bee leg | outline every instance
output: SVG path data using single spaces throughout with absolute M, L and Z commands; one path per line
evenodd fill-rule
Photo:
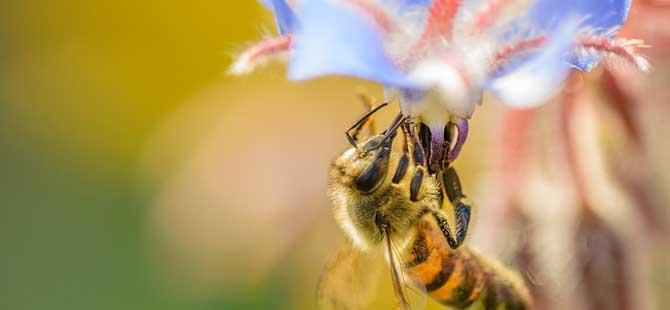
M 451 202 L 454 206 L 454 210 L 456 218 L 456 235 L 455 233 L 457 247 L 461 245 L 465 241 L 467 234 L 469 224 L 471 215 L 471 202 L 465 197 L 461 197 L 455 202 Z
M 361 149 L 362 151 L 367 152 L 371 151 L 376 150 L 385 145 L 385 143 L 394 139 L 397 133 L 398 128 L 405 122 L 407 118 L 400 113 L 399 113 L 391 124 L 388 129 L 384 130 L 380 136 L 380 137 L 373 139 L 365 144 Z
M 452 249 L 456 248 L 460 245 L 454 237 L 446 217 L 441 210 L 429 209 L 429 212 L 432 214 L 436 221 L 447 242 Z
M 425 158 L 425 164 L 429 171 L 431 170 L 431 159 L 435 156 L 433 153 L 433 146 L 431 142 L 432 140 L 432 133 L 428 127 L 424 123 L 420 123 L 417 127 L 418 127 L 418 137 L 421 147 L 423 150 Z
M 348 140 L 354 147 L 358 148 L 357 143 L 357 138 L 358 134 L 362 128 L 371 116 L 382 108 L 388 105 L 388 103 L 383 103 L 376 107 L 371 109 L 352 124 L 345 132 L 345 134 Z
M 420 138 L 417 136 L 414 123 L 410 119 L 406 119 L 402 126 L 405 139 L 404 138 L 405 143 L 403 146 L 403 155 L 400 160 L 397 172 L 402 168 L 402 175 L 404 175 L 409 159 L 409 149 L 408 145 L 412 144 L 412 158 L 413 162 L 416 167 L 415 172 L 410 184 L 410 201 L 418 201 L 421 188 L 423 181 L 425 170 L 427 157 L 425 155 L 424 148 L 420 142 Z
M 405 123 L 403 122 L 401 128 L 403 132 L 403 138 L 402 155 L 398 163 L 396 171 L 392 180 L 392 183 L 397 184 L 401 181 L 406 173 L 407 169 L 409 165 L 409 154 L 408 141 Z
M 419 192 L 420 192 L 423 181 L 424 174 L 424 170 L 421 166 L 417 168 L 414 176 L 412 179 L 410 186 L 410 200 L 414 202 L 418 201 Z
M 437 172 L 438 178 L 440 180 L 441 190 L 439 198 L 440 209 L 444 209 L 445 205 L 445 198 L 451 202 L 451 199 L 448 199 L 448 189 L 443 177 L 451 165 L 450 154 L 450 147 L 453 143 L 455 136 L 454 132 L 456 131 L 454 123 L 450 122 L 445 126 L 444 131 L 444 136 L 445 142 L 444 146 L 446 150 L 443 152 L 440 164 L 440 168 Z
M 403 112 L 400 112 L 396 117 L 389 127 L 389 128 L 385 130 L 385 131 L 381 133 L 384 135 L 384 141 L 389 140 L 391 140 L 395 138 L 397 131 L 407 119 L 408 118 L 401 113 Z
M 446 196 L 453 206 L 456 221 L 455 242 L 456 247 L 460 246 L 466 238 L 468 228 L 471 215 L 471 206 L 472 204 L 466 196 L 462 193 L 460 181 L 455 169 L 452 167 L 448 167 L 442 174 L 442 184 L 446 192 Z
M 414 165 L 418 166 L 422 166 L 426 167 L 427 164 L 426 159 L 427 161 L 426 151 L 423 146 L 420 138 L 416 131 L 416 126 L 411 119 L 407 119 L 403 124 L 403 131 L 408 142 L 412 147 L 412 158 Z

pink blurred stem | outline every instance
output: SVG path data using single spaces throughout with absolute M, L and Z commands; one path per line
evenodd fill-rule
M 507 110 L 504 114 L 500 131 L 500 140 L 498 144 L 500 149 L 499 176 L 504 195 L 503 204 L 507 210 L 517 205 L 517 197 L 521 192 L 520 186 L 523 178 L 527 156 L 528 134 L 536 113 L 536 109 L 525 109 L 523 110 Z
M 508 227 L 518 231 L 518 246 L 514 254 L 514 262 L 524 278 L 527 285 L 530 290 L 533 300 L 536 309 L 546 309 L 550 303 L 545 288 L 537 283 L 534 276 L 539 268 L 536 254 L 533 247 L 537 233 L 532 219 L 521 206 L 519 196 L 523 194 L 522 185 L 528 156 L 529 134 L 536 115 L 536 109 L 511 109 L 504 112 L 502 123 L 500 127 L 500 140 L 498 144 L 500 151 L 500 161 L 498 165 L 499 175 L 499 183 L 502 188 L 502 205 Z

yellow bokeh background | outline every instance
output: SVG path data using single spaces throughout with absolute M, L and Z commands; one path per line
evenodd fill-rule
M 255 1 L 116 1 L 112 2 L 8 0 L 0 3 L 0 248 L 0 309 L 313 309 L 316 283 L 323 262 L 343 238 L 331 217 L 326 191 L 326 177 L 329 161 L 347 146 L 342 130 L 363 111 L 355 93 L 361 89 L 381 98 L 381 87 L 362 81 L 335 77 L 295 84 L 285 80 L 283 65 L 273 65 L 249 76 L 233 77 L 224 73 L 236 52 L 275 29 L 271 14 Z M 498 124 L 499 105 L 486 103 L 472 122 L 472 134 L 458 165 L 465 185 L 476 199 L 486 191 L 484 178 L 494 167 L 496 136 L 490 134 Z M 385 281 L 375 302 L 376 308 L 387 309 L 394 305 L 389 281 Z M 380 122 L 388 122 L 395 111 L 383 111 Z M 667 144 L 657 147 L 662 158 L 670 148 Z M 667 175 L 668 166 L 661 166 L 658 174 Z M 669 286 L 662 279 L 659 291 Z M 668 82 L 667 74 L 656 80 Z M 667 266 L 658 273 L 668 275 Z

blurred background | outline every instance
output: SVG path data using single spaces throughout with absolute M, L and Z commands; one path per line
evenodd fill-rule
M 361 89 L 381 99 L 380 87 L 351 79 L 329 78 L 298 84 L 286 82 L 282 65 L 273 65 L 247 77 L 230 77 L 224 73 L 234 54 L 274 28 L 272 16 L 254 1 L 113 1 L 1 1 L 0 7 L 0 309 L 313 309 L 317 277 L 327 256 L 337 247 L 342 237 L 331 217 L 326 191 L 328 163 L 348 145 L 342 131 L 363 111 L 356 94 Z M 625 35 L 644 39 L 655 47 L 647 51 L 656 69 L 650 76 L 600 71 L 579 77 L 581 87 L 576 96 L 582 101 L 578 126 L 592 138 L 578 143 L 589 168 L 604 158 L 615 158 L 616 170 L 627 182 L 611 182 L 612 173 L 593 174 L 589 206 L 616 236 L 612 238 L 627 259 L 612 261 L 627 272 L 625 293 L 631 295 L 631 309 L 663 309 L 670 305 L 670 251 L 668 246 L 670 147 L 667 137 L 670 93 L 670 8 L 661 1 L 636 1 Z M 594 308 L 588 296 L 578 296 L 580 270 L 583 254 L 601 251 L 582 251 L 570 238 L 577 231 L 592 229 L 577 213 L 583 203 L 561 190 L 575 183 L 561 176 L 561 158 L 552 157 L 561 131 L 554 119 L 561 102 L 552 102 L 534 112 L 525 154 L 529 157 L 521 187 L 509 189 L 500 184 L 510 168 L 500 164 L 502 142 L 515 137 L 501 137 L 500 129 L 511 112 L 488 99 L 473 117 L 471 136 L 457 164 L 466 189 L 479 208 L 471 244 L 482 252 L 512 265 L 524 246 L 500 241 L 499 231 L 514 237 L 524 227 L 536 228 L 526 233 L 535 237 L 531 251 L 541 267 L 518 267 L 540 287 L 548 308 Z M 374 305 L 379 309 L 393 306 L 390 283 L 384 281 Z M 607 105 L 624 97 L 635 105 L 624 113 Z M 611 87 L 599 88 L 603 79 L 619 81 L 621 94 L 609 97 Z M 387 110 L 379 120 L 386 123 L 395 111 Z M 509 219 L 526 219 L 523 225 L 510 224 Z

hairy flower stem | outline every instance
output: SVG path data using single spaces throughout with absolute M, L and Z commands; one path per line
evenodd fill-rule
M 586 309 L 592 310 L 601 309 L 627 310 L 632 308 L 632 293 L 630 285 L 631 276 L 627 261 L 625 244 L 615 232 L 593 209 L 588 198 L 587 177 L 579 162 L 577 153 L 574 117 L 578 101 L 574 99 L 580 90 L 576 86 L 578 76 L 573 74 L 569 79 L 561 104 L 561 131 L 566 155 L 566 159 L 580 205 L 577 228 L 574 236 L 577 272 L 580 277 L 579 283 Z
M 633 309 L 632 294 L 632 279 L 627 249 L 624 243 L 610 226 L 600 217 L 589 209 L 583 208 L 581 212 L 577 229 L 575 235 L 577 271 L 580 276 L 578 291 L 582 292 L 586 309 L 591 310 L 609 309 L 614 310 L 626 310 Z
M 498 165 L 499 183 L 502 187 L 502 200 L 504 212 L 508 227 L 513 228 L 517 235 L 517 244 L 514 254 L 514 262 L 522 275 L 531 294 L 535 305 L 538 309 L 544 309 L 548 307 L 549 303 L 546 292 L 543 286 L 537 284 L 535 273 L 539 268 L 536 254 L 533 250 L 533 246 L 537 232 L 534 230 L 533 220 L 521 206 L 520 197 L 523 193 L 521 189 L 524 178 L 528 156 L 529 134 L 537 112 L 537 109 L 511 110 L 504 111 L 501 127 L 499 144 L 500 152 L 500 161 Z
M 579 77 L 573 73 L 568 80 L 567 86 L 562 97 L 560 119 L 560 131 L 569 172 L 571 176 L 578 199 L 582 208 L 590 209 L 588 195 L 588 181 L 585 173 L 580 165 L 577 151 L 574 119 L 576 107 L 578 102 L 575 99 L 577 91 L 575 86 Z
M 634 99 L 622 89 L 620 80 L 609 70 L 605 70 L 601 78 L 601 86 L 606 97 L 606 101 L 620 119 L 624 127 L 631 145 L 624 149 L 628 151 L 623 162 L 615 162 L 611 164 L 615 177 L 622 187 L 635 202 L 636 210 L 641 216 L 648 231 L 652 234 L 662 234 L 667 228 L 667 220 L 663 217 L 658 215 L 658 211 L 662 206 L 662 199 L 657 193 L 657 184 L 653 181 L 651 164 L 648 157 L 647 148 L 643 140 L 642 132 Z M 632 162 L 636 170 L 625 169 L 624 165 L 630 166 Z
M 613 108 L 623 123 L 630 140 L 634 143 L 634 148 L 640 151 L 645 151 L 642 135 L 639 124 L 637 120 L 637 110 L 633 107 L 634 99 L 622 89 L 619 81 L 610 70 L 604 70 L 604 71 L 601 77 L 601 83 L 611 107 Z

